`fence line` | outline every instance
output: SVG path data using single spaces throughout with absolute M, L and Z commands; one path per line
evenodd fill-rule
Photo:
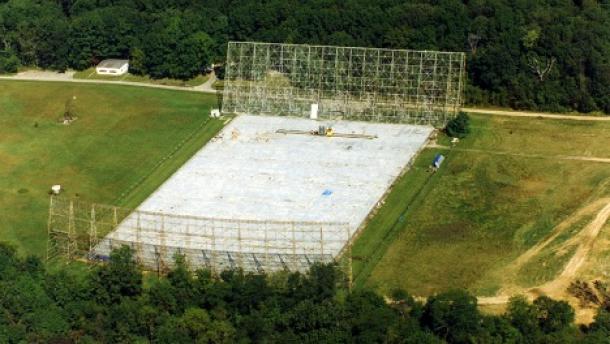
M 184 215 L 177 215 L 135 210 L 107 205 L 90 203 L 52 195 L 50 202 L 48 228 L 47 259 L 62 257 L 70 258 L 83 257 L 93 260 L 106 261 L 113 249 L 125 245 L 131 247 L 138 262 L 146 268 L 161 271 L 172 267 L 176 253 L 182 255 L 193 269 L 204 267 L 216 271 L 238 268 L 253 272 L 268 272 L 282 270 L 305 271 L 315 262 L 327 263 L 334 261 L 350 242 L 350 232 L 348 223 L 333 222 L 255 220 L 225 219 Z

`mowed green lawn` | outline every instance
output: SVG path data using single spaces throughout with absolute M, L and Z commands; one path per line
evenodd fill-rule
M 373 219 L 353 247 L 353 268 L 357 286 L 370 286 L 387 293 L 396 288 L 402 288 L 415 295 L 427 295 L 452 288 L 463 287 L 482 295 L 493 295 L 507 280 L 503 273 L 505 267 L 521 253 L 543 238 L 563 219 L 591 201 L 610 194 L 610 164 L 606 163 L 557 159 L 560 156 L 584 156 L 610 158 L 610 122 L 581 122 L 543 119 L 472 115 L 472 134 L 452 150 L 426 149 L 417 160 L 414 168 L 398 181 L 384 206 Z M 435 153 L 441 151 L 448 157 L 439 172 L 432 174 L 426 170 Z M 548 268 L 541 265 L 537 268 L 522 271 L 532 276 L 520 276 L 515 282 L 539 280 L 538 276 Z
M 44 256 L 47 236 L 48 192 L 52 184 L 62 184 L 66 195 L 79 197 L 84 200 L 135 207 L 223 127 L 223 122 L 207 118 L 211 108 L 218 106 L 215 95 L 124 86 L 37 82 L 0 81 L 0 241 L 9 241 L 25 253 Z M 60 123 L 67 99 L 76 95 L 75 107 L 78 120 L 67 126 Z

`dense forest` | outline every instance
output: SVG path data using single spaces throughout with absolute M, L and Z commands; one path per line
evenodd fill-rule
M 332 265 L 316 265 L 306 274 L 284 272 L 268 276 L 247 274 L 239 271 L 226 271 L 215 277 L 205 270 L 189 271 L 181 257 L 176 257 L 176 267 L 165 276 L 145 276 L 134 263 L 130 249 L 124 247 L 113 252 L 109 263 L 78 272 L 73 269 L 49 273 L 36 257 L 19 257 L 10 246 L 0 243 L 0 342 L 5 343 L 313 343 L 567 343 L 575 342 L 596 343 L 606 342 L 610 334 L 610 306 L 602 307 L 591 325 L 578 327 L 574 323 L 574 310 L 565 302 L 541 297 L 530 303 L 521 297 L 512 299 L 505 314 L 496 316 L 480 314 L 476 298 L 466 292 L 457 290 L 432 296 L 424 303 L 417 302 L 403 291 L 395 291 L 390 302 L 368 290 L 349 291 L 342 287 L 340 271 Z
M 471 104 L 508 106 L 520 109 L 536 109 L 552 111 L 610 112 L 610 0 L 409 0 L 314 0 L 52 0 L 0 0 L 0 72 L 14 71 L 20 65 L 63 70 L 67 68 L 84 69 L 107 57 L 131 58 L 131 72 L 146 74 L 156 78 L 167 77 L 187 79 L 203 71 L 211 62 L 220 62 L 228 40 L 248 40 L 414 49 L 435 49 L 467 52 L 468 84 L 466 91 L 467 102 Z

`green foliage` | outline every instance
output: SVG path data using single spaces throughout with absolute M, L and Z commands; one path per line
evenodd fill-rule
M 7 279 L 0 273 L 0 341 L 4 343 L 34 342 L 39 343 L 266 343 L 465 343 L 572 342 L 578 340 L 593 342 L 607 335 L 607 312 L 601 311 L 596 318 L 596 322 L 582 334 L 573 324 L 573 310 L 564 302 L 541 297 L 531 304 L 521 298 L 512 300 L 507 315 L 483 316 L 477 309 L 476 298 L 464 291 L 456 290 L 430 297 L 423 305 L 404 292 L 394 294 L 404 302 L 390 305 L 379 295 L 371 291 L 359 290 L 338 298 L 338 289 L 329 285 L 337 280 L 337 268 L 331 265 L 318 265 L 307 274 L 283 272 L 270 276 L 246 274 L 241 271 L 226 271 L 214 278 L 208 270 L 189 271 L 183 257 L 176 256 L 176 268 L 165 277 L 156 278 L 150 287 L 141 287 L 141 271 L 135 269 L 130 248 L 124 247 L 114 251 L 108 264 L 99 266 L 78 276 L 66 271 L 51 273 L 42 268 L 31 269 L 27 258 L 20 258 L 13 249 L 0 242 L 3 271 L 15 271 L 18 277 Z
M 146 69 L 145 62 L 146 60 L 144 52 L 139 48 L 135 47 L 135 48 L 131 49 L 130 54 L 129 61 L 129 72 L 136 75 L 142 75 L 146 73 Z
M 216 77 L 220 80 L 224 80 L 225 76 L 225 66 L 223 65 L 218 65 L 220 66 L 216 66 L 214 69 Z
M 153 76 L 186 79 L 215 62 L 223 61 L 227 40 L 239 40 L 413 49 L 435 49 L 467 52 L 468 69 L 466 99 L 471 104 L 506 106 L 553 111 L 604 111 L 610 114 L 610 45 L 607 38 L 610 34 L 610 4 L 606 1 L 556 1 L 548 0 L 515 2 L 507 0 L 477 1 L 326 0 L 322 1 L 274 0 L 261 2 L 256 0 L 169 1 L 56 1 L 13 0 L 0 2 L 0 50 L 13 50 L 22 64 L 61 69 L 68 67 L 86 69 L 106 57 L 131 57 L 134 72 Z
M 573 323 L 575 316 L 574 310 L 572 308 L 566 301 L 557 301 L 545 296 L 541 296 L 535 300 L 533 304 L 538 315 L 538 327 L 541 328 L 544 333 L 549 333 L 562 331 L 568 327 Z
M 449 121 L 446 126 L 445 130 L 448 136 L 452 137 L 463 138 L 467 136 L 470 131 L 470 119 L 468 115 L 464 112 L 460 112 L 457 116 Z
M 459 290 L 455 290 L 430 297 L 424 308 L 422 319 L 422 324 L 438 336 L 451 342 L 458 343 L 468 343 L 478 336 L 480 332 L 481 317 L 477 309 L 477 301 L 475 297 L 464 291 Z
M 1 53 L 0 56 L 0 74 L 5 73 L 15 73 L 17 72 L 20 65 L 20 63 L 18 57 L 12 54 L 5 56 L 4 57 Z
M 100 266 L 90 275 L 91 279 L 90 284 L 93 290 L 94 297 L 98 303 L 105 304 L 116 304 L 124 297 L 136 297 L 142 292 L 142 274 L 136 265 L 133 259 L 131 250 L 128 246 L 125 246 L 112 252 L 110 258 L 109 264 Z

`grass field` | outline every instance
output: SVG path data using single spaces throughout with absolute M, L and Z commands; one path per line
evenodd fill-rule
M 502 273 L 513 259 L 543 238 L 562 220 L 587 203 L 610 193 L 610 188 L 604 182 L 610 180 L 610 163 L 564 160 L 557 156 L 586 156 L 609 158 L 610 123 L 548 120 L 473 115 L 472 120 L 473 132 L 453 150 L 443 150 L 448 157 L 440 171 L 432 176 L 426 169 L 437 149 L 426 149 L 417 160 L 413 169 L 400 179 L 383 206 L 353 247 L 355 281 L 358 286 L 367 285 L 386 292 L 399 287 L 417 295 L 425 295 L 456 287 L 463 287 L 481 295 L 493 295 L 506 281 Z M 568 251 L 557 257 L 547 252 L 522 269 L 516 284 L 530 284 L 548 280 L 558 271 L 570 255 Z M 581 220 L 573 226 L 584 226 Z
M 101 80 L 120 81 L 137 82 L 171 86 L 197 86 L 203 84 L 208 80 L 208 76 L 199 75 L 194 78 L 185 81 L 181 80 L 165 78 L 161 79 L 153 79 L 148 76 L 141 76 L 128 73 L 120 76 L 106 75 L 99 75 L 95 72 L 95 68 L 93 67 L 85 70 L 76 72 L 73 77 L 76 79 L 90 79 Z
M 65 189 L 65 194 L 90 201 L 135 207 L 223 127 L 222 121 L 207 118 L 211 108 L 216 106 L 217 96 L 196 93 L 112 85 L 91 85 L 67 83 L 43 83 L 16 81 L 0 81 L 0 241 L 8 241 L 16 245 L 22 252 L 43 256 L 45 252 L 48 203 L 48 190 L 52 184 L 61 184 Z M 60 123 L 66 102 L 71 96 L 76 96 L 75 106 L 78 119 L 67 126 Z

